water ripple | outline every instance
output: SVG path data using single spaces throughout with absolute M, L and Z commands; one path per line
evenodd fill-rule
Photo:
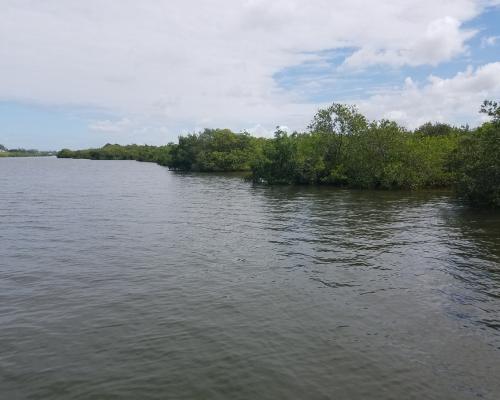
M 446 192 L 367 192 L 325 188 L 253 186 L 234 175 L 172 173 L 157 165 L 132 162 L 100 162 L 50 159 L 0 159 L 0 390 L 3 398 L 89 399 L 93 398 L 260 399 L 303 399 L 498 398 L 500 354 L 500 214 L 471 211 L 452 201 Z

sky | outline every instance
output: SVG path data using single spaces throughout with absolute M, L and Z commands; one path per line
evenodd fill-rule
M 484 99 L 500 100 L 500 0 L 307 0 L 207 0 L 0 0 L 0 143 L 10 148 L 19 147 L 47 150 L 86 148 L 111 143 L 164 144 L 176 140 L 179 135 L 207 128 L 227 128 L 270 137 L 277 125 L 293 130 L 304 130 L 317 109 L 335 102 L 354 104 L 370 119 L 390 118 L 411 129 L 429 121 L 476 125 L 484 121 L 477 110 Z

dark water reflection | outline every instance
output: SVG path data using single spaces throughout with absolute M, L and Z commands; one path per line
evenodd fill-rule
M 364 192 L 325 188 L 255 187 L 234 176 L 173 174 L 160 166 L 130 162 L 41 159 L 0 159 L 0 388 L 1 398 L 87 399 L 91 398 L 254 399 L 442 399 L 496 398 L 500 397 L 500 213 L 470 211 L 451 200 L 447 193 Z

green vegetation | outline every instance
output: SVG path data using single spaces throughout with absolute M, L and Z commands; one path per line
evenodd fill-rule
M 58 158 L 78 158 L 100 160 L 133 160 L 153 162 L 166 166 L 172 170 L 187 171 L 217 172 L 240 171 L 249 171 L 251 161 L 258 148 L 267 139 L 251 137 L 247 132 L 235 133 L 227 129 L 206 129 L 202 132 L 179 137 L 178 144 L 169 143 L 168 145 L 159 147 L 134 145 L 122 146 L 115 144 L 107 144 L 101 148 L 72 151 L 68 149 L 61 150 L 58 154 Z
M 107 144 L 101 148 L 80 150 L 74 151 L 67 149 L 60 150 L 57 154 L 57 158 L 74 158 L 81 159 L 104 160 L 134 160 L 148 162 L 155 162 L 161 165 L 167 165 L 171 148 L 171 145 L 162 146 L 134 145 L 123 146 L 116 144 Z
M 53 156 L 58 153 L 51 151 L 41 151 L 33 149 L 24 149 L 20 148 L 18 149 L 8 149 L 4 146 L 0 144 L 0 157 L 34 157 L 49 156 Z
M 250 168 L 250 163 L 260 143 L 266 140 L 252 137 L 246 132 L 240 133 L 235 133 L 227 129 L 205 129 L 202 133 L 196 134 L 190 134 L 184 137 L 180 136 L 178 145 L 171 145 L 170 159 L 166 164 L 169 168 L 177 170 L 210 172 L 225 171 L 248 171 Z
M 453 181 L 453 174 L 446 168 L 448 156 L 458 145 L 460 137 L 466 134 L 468 130 L 441 124 L 427 124 L 413 132 L 408 131 L 394 122 L 386 120 L 370 122 L 353 107 L 335 104 L 327 109 L 319 111 L 306 133 L 294 133 L 288 136 L 285 132 L 277 131 L 273 140 L 267 141 L 261 152 L 252 162 L 253 180 L 260 182 L 294 184 L 325 184 L 358 188 L 375 189 L 413 189 L 450 186 Z
M 248 171 L 253 182 L 272 184 L 303 184 L 326 185 L 368 189 L 412 189 L 454 187 L 457 194 L 474 205 L 500 207 L 500 107 L 496 102 L 485 101 L 480 110 L 493 119 L 474 129 L 467 127 L 455 127 L 441 123 L 426 123 L 412 132 L 394 122 L 386 120 L 368 121 L 355 107 L 335 103 L 315 115 L 306 132 L 289 134 L 277 128 L 273 139 L 255 138 L 245 132 L 235 133 L 227 129 L 206 129 L 202 132 L 179 137 L 178 144 L 170 143 L 162 147 L 130 145 L 124 146 L 107 144 L 103 148 L 74 151 L 64 149 L 57 154 L 62 158 L 114 159 L 129 159 L 154 162 L 174 170 L 187 171 Z
M 466 199 L 473 205 L 485 207 L 500 207 L 500 104 L 490 101 L 485 101 L 480 111 L 492 117 L 492 121 L 485 123 L 474 131 L 473 133 L 462 138 L 458 146 L 451 154 L 449 158 L 449 168 L 454 174 L 455 187 L 458 195 Z

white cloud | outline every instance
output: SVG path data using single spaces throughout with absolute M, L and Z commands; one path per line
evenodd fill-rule
M 458 73 L 453 77 L 445 79 L 430 75 L 426 84 L 419 86 L 410 79 L 406 80 L 403 88 L 378 94 L 359 103 L 360 109 L 372 118 L 385 118 L 395 120 L 411 128 L 416 127 L 426 122 L 431 121 L 443 122 L 454 121 L 458 123 L 478 123 L 483 119 L 478 112 L 480 105 L 484 99 L 500 97 L 500 62 L 485 65 L 476 69 L 469 67 L 466 71 Z
M 376 64 L 387 64 L 396 66 L 409 65 L 414 66 L 428 64 L 434 66 L 444 61 L 449 60 L 458 55 L 464 53 L 466 49 L 465 42 L 473 36 L 476 32 L 469 30 L 461 30 L 459 21 L 451 17 L 446 17 L 430 21 L 422 35 L 417 37 L 403 46 L 397 45 L 392 47 L 391 43 L 385 44 L 383 48 L 377 48 L 363 47 L 345 60 L 344 66 L 351 67 L 361 68 Z
M 245 131 L 255 136 L 264 137 L 272 137 L 274 131 L 265 127 L 260 124 L 256 124 L 255 126 L 245 129 Z
M 217 126 L 238 129 L 260 125 L 272 131 L 277 123 L 285 123 L 293 129 L 302 129 L 307 123 L 318 104 L 306 104 L 297 94 L 279 88 L 272 76 L 283 68 L 316 58 L 318 51 L 348 46 L 360 49 L 347 63 L 357 66 L 369 63 L 400 65 L 434 64 L 448 60 L 465 51 L 465 43 L 472 33 L 462 28 L 461 23 L 478 15 L 492 1 L 476 0 L 382 0 L 375 2 L 360 0 L 276 0 L 271 2 L 262 0 L 233 1 L 157 0 L 66 0 L 0 0 L 0 100 L 28 101 L 48 105 L 73 105 L 97 107 L 128 118 L 166 127 L 172 132 L 199 126 Z M 113 120 L 92 122 L 91 129 L 112 132 L 125 128 Z
M 121 132 L 125 129 L 130 126 L 130 121 L 127 117 L 116 121 L 106 120 L 95 121 L 90 124 L 89 127 L 91 130 L 101 132 L 111 132 L 115 133 L 117 132 Z
M 481 47 L 485 48 L 486 47 L 490 47 L 495 46 L 499 41 L 500 43 L 500 36 L 489 36 L 487 37 L 482 37 L 481 42 Z

